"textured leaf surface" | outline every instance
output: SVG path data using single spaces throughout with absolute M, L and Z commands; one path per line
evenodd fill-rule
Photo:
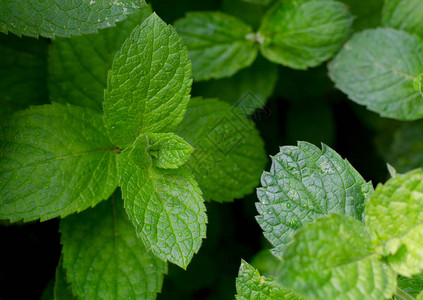
M 1 33 L 0 38 L 0 106 L 1 104 L 0 114 L 7 115 L 5 107 L 11 109 L 8 111 L 14 111 L 25 108 L 31 105 L 48 103 L 48 96 L 46 83 L 47 71 L 47 63 L 46 58 L 48 41 L 44 39 L 19 38 L 13 35 L 7 36 Z
M 169 132 L 173 130 L 183 117 L 188 102 L 191 85 L 191 64 L 188 57 L 188 53 L 181 39 L 172 27 L 165 24 L 157 15 L 153 14 L 143 22 L 141 26 L 135 28 L 114 59 L 111 71 L 109 71 L 107 88 L 105 92 L 105 100 L 103 104 L 106 126 L 113 142 L 118 146 L 125 147 L 129 145 L 142 133 L 150 133 Z
M 250 66 L 256 58 L 257 52 L 257 47 L 253 40 L 249 40 L 246 36 L 252 34 L 252 28 L 236 18 L 220 12 L 198 12 L 193 13 L 188 13 L 185 18 L 179 20 L 174 24 L 178 32 L 182 37 L 188 48 L 193 69 L 193 78 L 197 81 L 231 76 L 241 69 Z
M 35 107 L 16 113 L 11 117 L 2 121 L 0 127 L 0 219 L 9 219 L 13 222 L 22 219 L 29 221 L 38 219 L 45 220 L 60 216 L 62 217 L 95 205 L 100 201 L 108 198 L 117 186 L 116 155 L 114 148 L 106 134 L 101 115 L 93 111 L 70 105 L 53 104 Z
M 293 235 L 296 230 L 319 217 L 334 213 L 338 213 L 353 217 L 358 220 L 362 219 L 365 200 L 373 191 L 372 183 L 365 181 L 357 171 L 347 161 L 343 159 L 333 150 L 325 145 L 320 149 L 313 145 L 305 142 L 299 142 L 297 146 L 285 146 L 280 148 L 280 152 L 272 158 L 272 164 L 270 172 L 264 172 L 261 179 L 262 187 L 257 189 L 257 195 L 260 201 L 256 206 L 259 213 L 257 220 L 264 232 L 265 237 L 275 246 L 273 251 L 276 255 L 280 254 L 285 247 L 291 240 Z
M 368 230 L 377 244 L 383 246 L 382 254 L 389 255 L 388 260 L 394 269 L 403 276 L 410 276 L 419 273 L 423 271 L 423 255 L 420 246 L 423 242 L 423 206 L 423 174 L 421 168 L 407 173 L 403 175 L 394 177 L 387 181 L 385 185 L 378 185 L 373 195 L 366 205 L 366 222 Z
M 423 73 L 419 75 L 417 79 L 418 87 L 419 90 L 423 97 Z
M 387 28 L 378 28 L 364 31 L 356 34 L 346 44 L 329 66 L 330 76 L 338 88 L 347 94 L 349 98 L 358 103 L 366 106 L 369 110 L 377 112 L 383 116 L 403 120 L 411 120 L 423 117 L 422 95 L 414 87 L 414 78 L 423 71 L 423 41 L 418 37 L 405 32 Z
M 285 263 L 280 273 L 280 279 L 288 286 L 298 293 L 308 297 L 323 299 L 385 299 L 391 296 L 395 289 L 396 283 L 396 275 L 389 266 L 382 262 L 371 246 L 370 236 L 366 233 L 364 225 L 351 217 L 334 214 L 329 217 L 320 219 L 307 225 L 295 234 L 293 242 L 288 245 L 284 254 Z
M 107 73 L 111 66 L 114 55 L 121 47 L 126 38 L 130 35 L 135 26 L 141 24 L 146 17 L 151 14 L 151 8 L 147 6 L 127 18 L 124 22 L 118 23 L 116 27 L 103 30 L 94 35 L 89 35 L 77 36 L 70 39 L 54 39 L 50 48 L 48 61 L 49 73 L 48 83 L 49 87 L 50 99 L 56 102 L 69 103 L 102 111 L 102 103 L 104 99 L 104 90 L 106 87 L 107 77 Z
M 277 283 L 275 278 L 271 277 L 267 278 L 260 275 L 259 271 L 253 267 L 243 260 L 242 260 L 238 275 L 236 279 L 236 287 L 237 291 L 236 300 L 275 300 L 280 299 L 293 300 L 300 299 L 291 290 L 283 288 Z
M 268 11 L 263 20 L 259 32 L 263 40 L 261 48 L 261 52 L 268 60 L 296 69 L 305 69 L 316 66 L 332 57 L 341 46 L 347 39 L 349 34 L 349 28 L 352 22 L 352 18 L 344 4 L 330 0 L 300 0 L 298 1 L 279 1 Z
M 148 153 L 152 156 L 153 160 L 153 165 L 160 168 L 169 169 L 175 169 L 181 166 L 186 163 L 190 156 L 193 150 L 193 147 L 187 143 L 181 138 L 175 134 L 167 133 L 161 133 L 157 134 L 147 134 L 148 144 Z
M 135 231 L 124 210 L 122 201 L 117 192 L 107 201 L 90 210 L 74 215 L 62 220 L 60 226 L 63 259 L 63 264 L 68 279 L 72 285 L 73 293 L 82 299 L 96 299 L 100 298 L 121 299 L 155 299 L 156 294 L 161 290 L 164 275 L 167 271 L 166 264 L 146 250 L 142 242 L 137 236 Z
M 78 299 L 77 297 L 73 295 L 72 288 L 71 284 L 67 282 L 66 272 L 63 267 L 63 258 L 61 258 L 57 267 L 56 270 L 54 289 L 54 299 L 57 300 L 74 300 Z
M 398 279 L 398 288 L 399 288 L 407 293 L 413 297 L 416 297 L 423 289 L 423 275 L 419 274 L 412 277 L 411 278 L 407 277 L 399 276 Z M 395 299 L 399 299 L 398 297 Z
M 341 1 L 348 5 L 347 6 L 354 18 L 353 28 L 357 31 L 367 28 L 372 28 L 376 27 L 380 25 L 381 19 L 381 14 L 382 8 L 384 4 L 384 0 L 341 0 Z
M 194 83 L 193 88 L 193 92 L 204 97 L 217 98 L 228 103 L 242 111 L 246 116 L 251 114 L 257 109 L 263 108 L 267 100 L 271 95 L 274 89 L 278 76 L 278 70 L 277 65 L 269 62 L 260 56 L 252 66 L 237 73 L 233 77 L 217 80 L 212 80 L 205 82 Z M 258 113 L 267 113 L 258 111 Z
M 6 33 L 11 32 L 19 36 L 24 35 L 35 37 L 41 36 L 51 38 L 56 36 L 63 37 L 68 37 L 72 35 L 78 35 L 97 32 L 98 29 L 107 28 L 126 18 L 126 15 L 133 13 L 139 8 L 145 5 L 145 0 L 123 0 L 119 1 L 101 0 L 77 0 L 73 1 L 55 0 L 35 1 L 37 0 L 0 0 L 0 32 Z
M 119 155 L 118 164 L 118 169 L 120 176 L 119 180 L 122 190 L 126 210 L 129 216 L 145 246 L 164 261 L 168 260 L 185 269 L 195 253 L 197 253 L 206 234 L 206 228 L 207 218 L 201 192 L 194 178 L 186 168 L 182 167 L 175 170 L 144 166 L 144 169 L 133 163 L 128 156 L 132 148 L 128 148 Z
M 186 115 L 175 132 L 187 141 L 195 149 L 187 163 L 187 165 L 195 176 L 204 194 L 205 199 L 212 199 L 219 202 L 228 202 L 236 198 L 241 198 L 245 195 L 251 193 L 258 184 L 261 171 L 263 170 L 266 160 L 263 142 L 260 137 L 252 122 L 245 117 L 237 110 L 230 107 L 227 103 L 212 99 L 197 99 L 191 99 Z
M 411 33 L 415 33 L 423 37 L 423 25 L 422 21 L 423 17 L 423 2 L 419 0 L 385 0 L 382 12 L 382 25 L 389 27 L 400 29 Z

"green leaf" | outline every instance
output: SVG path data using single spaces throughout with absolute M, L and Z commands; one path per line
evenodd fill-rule
M 119 182 L 122 187 L 123 198 L 125 199 L 125 207 L 130 219 L 135 226 L 137 234 L 142 240 L 147 248 L 164 261 L 168 260 L 185 269 L 195 253 L 197 253 L 206 234 L 206 228 L 207 218 L 201 192 L 194 178 L 186 168 L 182 167 L 175 170 L 169 169 L 160 169 L 153 166 L 141 168 L 129 157 L 132 148 L 128 148 L 119 155 L 118 162 Z
M 0 100 L 1 110 L 8 107 L 10 112 L 26 108 L 31 105 L 48 103 L 48 95 L 46 83 L 47 73 L 47 63 L 46 59 L 47 53 L 48 40 L 44 39 L 19 38 L 12 35 L 8 36 L 0 33 L 0 92 L 1 90 Z M 5 110 L 4 116 L 8 115 Z
M 423 60 L 419 59 L 423 56 L 423 41 L 418 37 L 405 32 L 387 28 L 379 28 L 364 31 L 354 35 L 329 65 L 329 72 L 330 76 L 338 88 L 347 94 L 349 98 L 358 103 L 366 106 L 369 110 L 377 112 L 382 116 L 403 120 L 413 120 L 423 117 L 422 95 L 414 89 L 414 78 L 423 71 Z
M 114 2 L 107 0 L 77 0 L 73 1 L 55 0 L 33 1 L 35 0 L 0 0 L 0 31 L 7 34 L 9 31 L 19 36 L 24 35 L 34 37 L 41 36 L 51 38 L 58 37 L 69 37 L 72 35 L 78 35 L 91 33 L 95 33 L 100 29 L 112 26 L 117 22 L 124 20 L 128 14 L 132 13 L 146 4 L 144 0 L 123 0 L 119 2 Z
M 354 18 L 353 27 L 355 31 L 359 31 L 368 28 L 373 28 L 379 26 L 381 22 L 381 13 L 384 2 L 384 0 L 340 0 L 347 5 L 350 12 Z
M 113 299 L 155 299 L 156 295 L 161 289 L 164 275 L 167 271 L 166 264 L 146 250 L 142 242 L 137 236 L 134 229 L 123 208 L 123 203 L 117 192 L 110 200 L 102 203 L 95 208 L 62 220 L 60 226 L 63 259 L 63 265 L 66 271 L 67 278 L 72 285 L 73 293 L 82 299 L 95 299 L 107 297 Z
M 413 297 L 416 297 L 423 289 L 423 274 L 419 274 L 412 277 L 411 278 L 407 277 L 399 276 L 398 279 L 398 288 L 399 288 L 405 292 Z
M 417 78 L 417 85 L 418 89 L 422 95 L 423 97 L 423 72 L 421 75 L 420 73 L 418 77 Z
M 121 47 L 123 43 L 135 27 L 151 14 L 151 7 L 147 6 L 140 9 L 140 11 L 129 16 L 124 22 L 118 23 L 116 27 L 103 30 L 94 35 L 89 35 L 77 36 L 70 39 L 59 39 L 53 40 L 50 48 L 48 64 L 49 70 L 48 82 L 50 97 L 54 102 L 68 103 L 91 108 L 98 111 L 102 111 L 102 105 L 104 98 L 104 89 L 106 88 L 107 74 L 111 66 L 114 55 Z
M 366 182 L 356 170 L 351 166 L 349 162 L 343 159 L 333 150 L 325 145 L 322 146 L 322 150 L 311 144 L 304 142 L 298 142 L 298 146 L 285 146 L 280 148 L 280 152 L 272 158 L 272 164 L 270 172 L 264 172 L 261 179 L 262 187 L 257 189 L 257 195 L 260 201 L 256 206 L 260 215 L 256 217 L 259 224 L 263 230 L 266 238 L 271 242 L 274 247 L 273 253 L 278 256 L 290 241 L 296 230 L 319 217 L 334 213 L 338 213 L 353 217 L 358 220 L 362 219 L 365 200 L 372 194 L 373 190 L 371 182 Z
M 423 37 L 423 25 L 421 21 L 423 18 L 423 2 L 419 0 L 385 0 L 382 12 L 382 24 L 386 27 L 390 27 L 403 30 L 411 33 L 415 33 Z
M 386 185 L 379 184 L 374 193 L 366 205 L 366 222 L 369 232 L 372 236 L 376 245 L 382 246 L 379 252 L 388 257 L 388 261 L 395 271 L 404 276 L 410 276 L 419 273 L 423 271 L 423 254 L 419 246 L 423 243 L 423 214 L 420 213 L 423 208 L 423 173 L 421 169 L 417 169 L 400 176 L 393 177 L 384 184 Z
M 239 300 L 269 300 L 286 299 L 293 300 L 300 299 L 290 290 L 282 287 L 276 282 L 275 278 L 271 277 L 267 278 L 260 275 L 259 271 L 253 267 L 243 260 L 242 260 L 238 275 L 236 279 L 236 286 L 237 292 L 236 299 Z
M 321 299 L 385 299 L 392 296 L 396 286 L 396 274 L 389 266 L 380 260 L 374 249 L 372 249 L 370 236 L 365 232 L 364 224 L 350 217 L 334 214 L 327 218 L 322 218 L 313 223 L 307 225 L 295 234 L 293 242 L 288 245 L 284 254 L 284 266 L 280 273 L 280 279 L 289 287 L 302 296 Z
M 63 257 L 61 257 L 59 261 L 59 263 L 56 269 L 56 272 L 54 288 L 54 299 L 59 300 L 72 300 L 79 299 L 73 295 L 72 288 L 71 284 L 67 282 L 66 272 L 63 267 Z
M 157 134 L 147 134 L 148 146 L 148 153 L 152 156 L 153 160 L 153 165 L 160 168 L 169 169 L 175 169 L 185 164 L 188 159 L 193 151 L 193 147 L 186 142 L 180 137 L 174 134 L 170 133 L 161 133 Z
M 262 40 L 260 49 L 262 54 L 271 61 L 280 64 L 296 69 L 305 69 L 319 65 L 333 56 L 347 39 L 349 35 L 352 18 L 344 4 L 330 0 L 310 0 L 284 1 L 280 0 L 269 10 L 263 19 L 259 32 Z
M 194 147 L 194 151 L 187 163 L 204 194 L 204 199 L 212 199 L 219 202 L 229 202 L 236 198 L 240 198 L 252 192 L 259 182 L 260 174 L 266 162 L 266 156 L 263 143 L 253 123 L 242 115 L 237 109 L 231 108 L 229 104 L 213 99 L 192 99 L 183 120 L 175 132 Z
M 129 145 L 142 133 L 148 133 L 171 132 L 181 120 L 188 104 L 191 85 L 191 64 L 188 57 L 188 53 L 181 39 L 173 28 L 165 24 L 156 14 L 152 14 L 139 27 L 135 28 L 130 37 L 126 40 L 121 49 L 115 56 L 112 67 L 108 75 L 108 82 L 103 105 L 105 116 L 105 123 L 112 141 L 118 146 L 125 147 Z
M 250 25 L 255 31 L 259 27 L 262 19 L 265 13 L 268 8 L 264 3 L 258 3 L 259 2 L 264 2 L 260 0 L 257 2 L 252 1 L 248 2 L 244 0 L 223 0 L 221 6 L 221 10 L 226 13 L 235 17 Z
M 196 81 L 212 79 L 217 79 L 231 76 L 241 69 L 250 66 L 254 61 L 258 51 L 255 42 L 250 37 L 254 36 L 252 28 L 235 17 L 217 11 L 215 12 L 193 12 L 187 13 L 185 18 L 177 20 L 174 25 L 178 32 L 182 37 L 188 48 L 193 67 L 193 77 Z
M 423 300 L 423 292 L 422 292 L 416 296 L 416 300 Z
M 63 217 L 96 205 L 100 201 L 108 198 L 117 186 L 116 149 L 109 140 L 100 114 L 91 110 L 69 105 L 54 104 L 35 107 L 17 113 L 0 123 L 0 219 L 8 219 L 13 222 L 23 219 L 27 221 L 41 219 L 42 221 L 60 216 Z
M 263 108 L 268 98 L 272 95 L 278 76 L 278 69 L 276 65 L 269 62 L 260 56 L 251 67 L 240 71 L 232 77 L 218 80 L 212 80 L 205 82 L 194 83 L 193 88 L 193 93 L 210 98 L 217 98 L 222 101 L 228 102 L 233 106 L 241 110 L 246 115 L 250 115 L 257 109 Z

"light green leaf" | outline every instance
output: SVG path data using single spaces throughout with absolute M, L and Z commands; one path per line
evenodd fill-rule
M 73 1 L 57 0 L 46 0 L 42 1 L 28 0 L 0 0 L 0 31 L 7 34 L 9 31 L 19 36 L 24 35 L 34 37 L 41 36 L 51 38 L 56 36 L 63 37 L 69 37 L 72 35 L 78 35 L 91 33 L 95 33 L 100 29 L 112 26 L 117 22 L 124 20 L 128 14 L 132 13 L 146 4 L 144 0 L 123 0 L 119 1 L 99 0 L 77 0 Z
M 421 75 L 420 73 L 418 77 L 417 78 L 417 85 L 418 89 L 422 95 L 423 97 L 423 72 Z
M 61 257 L 59 261 L 59 263 L 56 269 L 56 273 L 54 287 L 54 299 L 57 300 L 73 300 L 78 299 L 78 298 L 74 296 L 72 291 L 72 287 L 70 283 L 69 284 L 66 277 L 66 273 L 63 267 L 63 257 Z
M 240 71 L 232 77 L 218 80 L 212 80 L 205 82 L 194 83 L 193 88 L 193 93 L 206 97 L 215 98 L 229 103 L 243 112 L 247 116 L 251 114 L 257 109 L 263 108 L 268 98 L 272 95 L 278 76 L 278 70 L 277 65 L 269 62 L 260 56 L 251 67 Z
M 290 290 L 282 287 L 276 282 L 275 278 L 271 277 L 267 278 L 260 275 L 259 271 L 253 267 L 243 260 L 242 260 L 238 275 L 236 279 L 236 287 L 237 291 L 236 300 L 275 300 L 279 299 L 294 300 L 300 299 Z
M 171 132 L 181 120 L 188 104 L 191 85 L 191 64 L 188 57 L 188 53 L 181 39 L 173 28 L 165 24 L 157 15 L 153 14 L 143 22 L 141 26 L 135 28 L 130 37 L 126 40 L 121 49 L 115 56 L 112 67 L 108 75 L 108 82 L 103 105 L 105 116 L 105 123 L 113 142 L 118 146 L 125 147 L 129 145 L 142 133 L 148 133 Z
M 147 134 L 148 146 L 148 153 L 152 156 L 153 160 L 153 165 L 160 168 L 169 169 L 175 169 L 181 166 L 186 163 L 194 149 L 193 147 L 186 142 L 180 137 L 174 134 L 170 133 L 161 133 L 157 134 Z
M 12 35 L 8 36 L 0 33 L 0 92 L 0 115 L 10 115 L 10 112 L 26 108 L 30 105 L 43 104 L 48 102 L 48 95 L 46 83 L 47 73 L 47 63 L 46 59 L 47 53 L 48 40 L 44 39 L 19 38 Z
M 231 108 L 229 104 L 213 99 L 191 99 L 186 115 L 175 132 L 193 146 L 195 150 L 186 164 L 195 176 L 206 199 L 212 199 L 219 202 L 229 202 L 236 198 L 240 198 L 252 192 L 259 182 L 260 174 L 266 162 L 266 157 L 263 143 L 253 123 L 241 114 L 237 109 Z
M 9 118 L 2 121 L 0 125 L 0 219 L 8 219 L 14 222 L 22 219 L 26 221 L 41 219 L 42 221 L 60 216 L 63 217 L 96 205 L 100 201 L 108 198 L 117 186 L 116 155 L 117 148 L 113 146 L 109 140 L 100 114 L 91 110 L 69 105 L 54 104 L 34 107 L 27 110 L 18 112 Z
M 423 17 L 423 2 L 420 0 L 385 0 L 382 12 L 382 25 L 398 29 L 401 29 L 410 33 L 415 33 L 423 37 L 423 25 L 422 21 Z
M 95 208 L 62 220 L 60 226 L 63 260 L 63 265 L 66 271 L 67 278 L 72 285 L 73 293 L 82 299 L 97 299 L 106 297 L 110 299 L 155 299 L 156 295 L 161 289 L 164 275 L 167 271 L 166 264 L 146 250 L 142 242 L 137 236 L 134 229 L 123 208 L 123 204 L 119 193 L 115 193 L 108 201 L 102 203 Z
M 284 266 L 280 273 L 280 279 L 289 287 L 302 296 L 321 299 L 385 299 L 392 296 L 396 286 L 396 274 L 388 265 L 381 261 L 379 257 L 372 248 L 370 236 L 365 232 L 364 224 L 350 217 L 334 214 L 327 218 L 322 218 L 313 223 L 307 225 L 295 234 L 293 242 L 288 245 L 284 254 Z
M 174 25 L 178 32 L 182 37 L 188 48 L 193 69 L 193 77 L 196 81 L 212 79 L 217 79 L 231 76 L 241 69 L 250 66 L 256 58 L 258 49 L 253 39 L 251 38 L 254 34 L 251 27 L 247 25 L 240 20 L 232 16 L 217 11 L 215 12 L 188 12 L 185 18 L 177 20 Z
M 414 78 L 423 71 L 423 60 L 419 59 L 423 56 L 423 41 L 418 37 L 405 32 L 387 28 L 379 28 L 364 31 L 356 34 L 352 37 L 329 65 L 329 72 L 330 76 L 338 88 L 347 94 L 349 98 L 358 103 L 366 106 L 369 110 L 377 112 L 382 116 L 403 120 L 413 120 L 423 117 L 422 95 L 414 89 Z
M 128 148 L 120 154 L 118 160 L 119 182 L 122 187 L 123 198 L 125 199 L 125 207 L 130 219 L 135 226 L 137 234 L 142 240 L 147 248 L 164 261 L 168 260 L 185 269 L 195 253 L 197 253 L 206 234 L 206 228 L 207 218 L 201 192 L 194 178 L 184 166 L 175 170 L 169 169 L 160 169 L 155 167 L 141 168 L 128 157 L 132 149 Z
M 274 247 L 273 254 L 279 255 L 290 241 L 296 230 L 319 217 L 334 213 L 338 213 L 353 217 L 358 220 L 362 219 L 365 200 L 372 194 L 373 190 L 371 182 L 366 182 L 356 170 L 351 166 L 349 162 L 343 159 L 333 150 L 326 145 L 322 145 L 322 150 L 311 144 L 304 142 L 298 142 L 298 146 L 285 146 L 280 148 L 280 152 L 272 158 L 272 164 L 270 172 L 264 172 L 261 179 L 262 187 L 257 189 L 257 195 L 260 201 L 255 205 L 260 215 L 255 218 L 263 230 L 266 238 L 271 242 Z
M 421 293 L 417 295 L 416 300 L 423 300 L 423 292 L 421 292 Z
M 94 35 L 89 35 L 77 36 L 70 39 L 59 39 L 53 40 L 50 48 L 48 61 L 49 73 L 48 82 L 50 97 L 54 102 L 68 103 L 91 108 L 98 111 L 102 111 L 102 103 L 104 99 L 104 89 L 106 88 L 107 74 L 111 66 L 114 55 L 121 47 L 126 38 L 130 35 L 135 26 L 141 24 L 144 19 L 151 14 L 151 8 L 147 6 L 130 16 L 124 22 L 118 23 L 116 27 L 103 30 Z
M 319 65 L 333 56 L 347 39 L 349 35 L 352 18 L 344 4 L 330 0 L 308 0 L 288 1 L 280 0 L 269 10 L 263 19 L 259 32 L 262 40 L 260 49 L 262 54 L 271 61 L 296 69 L 305 69 Z
M 423 254 L 419 246 L 423 243 L 423 215 L 421 212 L 423 208 L 423 174 L 421 168 L 407 173 L 403 175 L 394 177 L 387 181 L 385 185 L 379 184 L 374 193 L 366 205 L 366 222 L 369 232 L 372 236 L 375 244 L 382 246 L 379 252 L 384 255 L 388 256 L 388 260 L 394 270 L 404 276 L 410 276 L 419 273 L 423 271 Z

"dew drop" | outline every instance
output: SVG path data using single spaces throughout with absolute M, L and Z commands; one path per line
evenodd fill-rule
M 145 225 L 145 229 L 146 231 L 150 231 L 151 230 L 151 226 L 149 225 Z
M 291 203 L 287 203 L 286 206 L 288 209 L 291 207 Z

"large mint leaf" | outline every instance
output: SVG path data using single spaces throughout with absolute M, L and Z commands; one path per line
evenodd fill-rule
M 95 205 L 102 200 L 108 198 L 117 186 L 116 149 L 109 140 L 100 114 L 91 110 L 69 105 L 54 104 L 34 107 L 27 110 L 18 112 L 9 118 L 1 121 L 0 128 L 0 219 L 8 219 L 13 222 L 22 219 L 29 221 L 38 219 L 45 220 L 60 216 L 63 217 Z
M 186 168 L 182 167 L 175 169 L 160 169 L 153 166 L 136 164 L 130 156 L 134 148 L 128 148 L 121 153 L 118 160 L 119 182 L 122 187 L 123 198 L 125 199 L 125 207 L 130 219 L 135 226 L 137 234 L 142 240 L 145 246 L 164 261 L 168 260 L 185 269 L 195 253 L 197 253 L 206 234 L 206 228 L 207 218 L 201 192 L 194 178 Z M 135 148 L 143 144 L 136 142 Z
M 369 231 L 375 241 L 374 243 L 383 247 L 379 252 L 388 257 L 389 262 L 395 271 L 405 276 L 409 276 L 423 272 L 423 254 L 421 250 L 421 245 L 423 241 L 423 173 L 421 169 L 418 169 L 399 176 L 396 176 L 387 181 L 384 185 L 380 184 L 376 188 L 374 193 L 366 205 L 366 223 Z
M 48 103 L 48 95 L 46 83 L 47 73 L 47 63 L 46 59 L 47 53 L 48 40 L 44 39 L 19 38 L 12 35 L 8 36 L 0 33 L 0 92 L 0 115 L 8 115 L 10 112 L 25 108 L 31 105 Z
M 280 280 L 299 294 L 308 297 L 320 299 L 385 299 L 392 296 L 396 286 L 396 274 L 388 265 L 381 261 L 379 257 L 372 248 L 370 236 L 365 232 L 364 225 L 351 217 L 334 214 L 327 218 L 322 218 L 313 223 L 307 225 L 296 233 L 292 242 L 288 245 L 284 254 L 284 266 L 280 273 Z
M 73 1 L 59 0 L 46 0 L 42 1 L 28 0 L 0 0 L 0 32 L 6 33 L 11 32 L 19 36 L 24 35 L 35 37 L 41 36 L 51 38 L 56 36 L 63 37 L 68 37 L 72 35 L 78 35 L 97 32 L 100 29 L 112 26 L 117 22 L 122 21 L 127 16 L 146 4 L 144 0 L 121 0 L 121 2 L 105 0 L 77 0 Z
M 50 97 L 54 102 L 69 103 L 102 111 L 102 105 L 104 98 L 104 89 L 106 88 L 107 74 L 111 66 L 114 55 L 121 47 L 126 38 L 130 35 L 135 26 L 141 24 L 146 17 L 151 14 L 151 8 L 147 6 L 127 18 L 124 22 L 118 23 L 116 27 L 103 30 L 94 35 L 89 35 L 77 36 L 70 39 L 54 39 L 50 48 L 48 64 L 49 70 L 48 82 Z
M 423 37 L 423 25 L 422 21 L 423 17 L 423 2 L 420 0 L 385 0 L 384 5 L 382 12 L 382 25 L 389 27 L 400 29 L 404 30 L 411 33 L 415 33 Z
M 251 67 L 240 71 L 231 77 L 218 80 L 210 80 L 210 81 L 194 83 L 193 88 L 193 93 L 208 98 L 216 98 L 229 103 L 240 110 L 246 115 L 250 115 L 256 110 L 264 107 L 268 98 L 271 96 L 277 81 L 278 75 L 278 68 L 276 64 L 271 63 L 260 56 Z M 259 115 L 257 117 L 263 117 Z
M 115 193 L 109 200 L 92 209 L 76 215 L 71 216 L 61 221 L 60 227 L 63 258 L 63 263 L 68 281 L 72 284 L 73 293 L 82 299 L 95 299 L 107 297 L 111 299 L 155 299 L 156 295 L 161 289 L 164 275 L 167 271 L 166 264 L 146 250 L 141 240 L 137 237 L 136 233 L 123 208 L 123 202 L 119 193 Z
M 400 289 L 409 295 L 413 297 L 416 297 L 423 289 L 423 274 L 419 274 L 412 277 L 408 277 L 400 276 L 398 278 L 398 285 L 397 289 Z M 402 300 L 402 298 L 396 297 L 396 299 L 401 300 Z
M 327 60 L 333 56 L 347 39 L 349 34 L 349 28 L 352 22 L 352 18 L 344 4 L 330 0 L 308 0 L 288 1 L 280 0 L 269 10 L 263 19 L 261 26 L 259 30 L 259 35 L 261 39 L 261 52 L 268 60 L 296 69 L 305 69 L 316 66 Z
M 188 13 L 185 18 L 176 21 L 174 25 L 188 47 L 192 63 L 194 80 L 205 80 L 213 78 L 217 79 L 231 76 L 241 69 L 250 66 L 255 59 L 258 51 L 254 41 L 248 38 L 250 35 L 254 35 L 251 27 L 234 17 L 220 12 L 195 12 L 193 13 Z
M 104 104 L 105 122 L 112 141 L 118 146 L 125 147 L 129 145 L 142 133 L 148 133 L 171 132 L 182 119 L 190 97 L 189 95 L 191 87 L 191 64 L 188 57 L 188 53 L 181 39 L 172 27 L 165 24 L 157 15 L 153 14 L 143 22 L 141 26 L 136 27 L 114 58 L 112 68 L 109 72 Z
M 257 195 L 260 201 L 256 206 L 259 213 L 257 220 L 264 232 L 265 237 L 270 241 L 275 248 L 272 253 L 279 255 L 288 243 L 292 240 L 292 236 L 296 230 L 319 217 L 334 213 L 341 213 L 361 221 L 366 198 L 373 192 L 372 184 L 365 181 L 357 171 L 351 166 L 349 162 L 343 159 L 333 150 L 325 145 L 320 149 L 313 145 L 305 142 L 299 142 L 297 146 L 285 146 L 280 148 L 280 152 L 273 157 L 270 172 L 264 172 L 261 179 L 262 187 L 257 189 Z
M 214 99 L 204 99 L 199 98 L 191 100 L 188 109 L 184 118 L 175 132 L 195 148 L 187 164 L 192 171 L 204 194 L 205 199 L 212 199 L 219 202 L 229 202 L 236 198 L 240 198 L 252 192 L 259 182 L 260 174 L 266 162 L 266 156 L 263 143 L 253 123 L 249 120 L 239 111 L 228 104 Z
M 414 87 L 414 79 L 423 71 L 423 41 L 418 37 L 399 30 L 384 28 L 363 31 L 356 34 L 349 40 L 328 67 L 330 76 L 338 88 L 347 94 L 349 98 L 358 103 L 364 105 L 370 110 L 377 112 L 383 116 L 403 120 L 411 120 L 423 117 L 422 95 Z
M 242 259 L 238 275 L 236 279 L 236 287 L 237 291 L 236 300 L 275 300 L 279 299 L 294 300 L 300 299 L 291 290 L 281 287 L 277 282 L 275 278 L 271 277 L 267 278 L 260 275 L 259 271 L 249 264 Z
M 54 299 L 57 300 L 74 300 L 78 299 L 77 297 L 73 295 L 72 288 L 71 284 L 67 281 L 66 273 L 63 267 L 63 258 L 61 257 L 58 265 L 56 269 L 55 281 L 54 286 Z

